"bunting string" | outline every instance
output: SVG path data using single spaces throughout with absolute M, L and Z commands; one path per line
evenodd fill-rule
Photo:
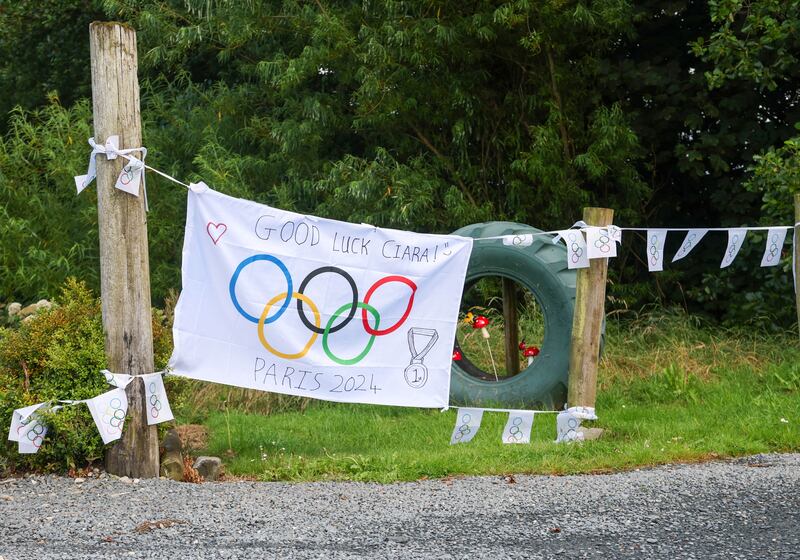
M 128 406 L 128 401 L 125 388 L 135 377 L 141 377 L 144 384 L 148 426 L 175 419 L 167 398 L 162 376 L 169 372 L 165 370 L 151 373 L 133 375 L 114 373 L 107 370 L 101 370 L 107 382 L 115 388 L 89 399 L 48 401 L 13 410 L 8 440 L 18 443 L 18 452 L 22 454 L 36 454 L 44 442 L 48 429 L 43 414 L 56 412 L 64 407 L 86 404 L 105 445 L 121 437 Z M 60 403 L 53 406 L 53 402 Z

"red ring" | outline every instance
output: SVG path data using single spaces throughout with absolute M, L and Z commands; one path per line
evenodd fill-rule
M 417 287 L 415 283 L 409 279 L 402 276 L 392 275 L 381 279 L 374 283 L 365 295 L 363 302 L 365 305 L 369 304 L 370 299 L 374 292 L 381 286 L 390 282 L 400 282 L 405 284 L 411 288 L 412 292 L 405 311 L 401 318 L 393 325 L 385 329 L 379 330 L 374 329 L 369 325 L 367 315 L 367 309 L 362 307 L 362 321 L 365 331 L 369 334 L 375 336 L 381 336 L 392 333 L 400 327 L 407 319 L 413 306 L 414 298 Z

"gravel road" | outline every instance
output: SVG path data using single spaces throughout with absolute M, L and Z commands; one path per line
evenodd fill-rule
M 239 482 L 192 484 L 158 480 L 126 482 L 113 478 L 76 480 L 50 476 L 0 480 L 0 556 L 5 560 L 42 559 L 205 558 L 522 558 L 800 558 L 800 454 L 754 456 L 736 461 L 662 467 L 610 475 L 554 477 L 518 475 L 513 483 L 501 477 L 478 477 L 384 485 L 360 483 L 310 483 L 296 484 Z M 147 526 L 144 522 L 173 521 Z

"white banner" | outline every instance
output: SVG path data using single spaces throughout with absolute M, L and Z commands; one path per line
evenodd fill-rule
M 664 229 L 648 229 L 646 233 L 647 239 L 647 256 L 648 268 L 650 272 L 659 271 L 663 271 L 664 250 L 664 246 L 668 230 Z
M 502 435 L 502 440 L 504 444 L 517 444 L 515 443 L 525 444 L 530 443 L 530 434 L 534 420 L 534 412 L 510 412 L 509 416 Z
M 473 240 L 455 236 L 419 234 L 346 223 L 302 215 L 209 191 L 189 193 L 182 268 L 183 289 L 176 309 L 174 327 L 174 351 L 169 363 L 175 374 L 230 385 L 336 401 L 440 408 L 448 404 L 451 361 L 461 295 Z
M 777 266 L 780 262 L 782 249 L 788 230 L 785 228 L 769 228 L 765 248 L 761 263 L 761 267 Z
M 161 373 L 154 373 L 141 376 L 144 383 L 146 406 L 148 412 L 147 417 L 148 425 L 153 425 L 174 419 L 167 397 Z
M 124 389 L 116 388 L 86 401 L 88 406 L 102 439 L 105 444 L 109 443 L 120 438 L 121 436 L 128 405 L 127 397 Z
M 692 229 L 688 230 L 683 242 L 671 262 L 675 262 L 685 257 L 693 250 L 708 231 L 708 229 Z
M 481 425 L 483 410 L 479 409 L 465 408 L 458 408 L 455 427 L 451 436 L 450 444 L 465 443 L 470 441 L 477 433 Z
M 577 229 L 559 231 L 558 235 L 563 238 L 567 249 L 567 263 L 569 269 L 585 268 L 589 267 L 589 261 L 586 243 L 583 232 Z
M 747 228 L 734 228 L 728 230 L 728 243 L 725 252 L 719 268 L 725 268 L 731 265 L 735 259 L 744 241 L 747 232 Z

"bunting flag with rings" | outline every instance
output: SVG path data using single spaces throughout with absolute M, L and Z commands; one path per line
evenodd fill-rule
M 466 443 L 472 440 L 477 433 L 480 427 L 483 413 L 483 409 L 463 408 L 458 408 L 455 426 L 451 436 L 450 444 Z
M 238 386 L 327 400 L 441 408 L 448 403 L 451 360 L 461 294 L 473 240 L 456 236 L 419 234 L 329 220 L 289 212 L 207 190 L 190 190 L 182 266 L 183 289 L 176 311 L 174 330 L 175 349 L 170 364 L 174 374 Z

